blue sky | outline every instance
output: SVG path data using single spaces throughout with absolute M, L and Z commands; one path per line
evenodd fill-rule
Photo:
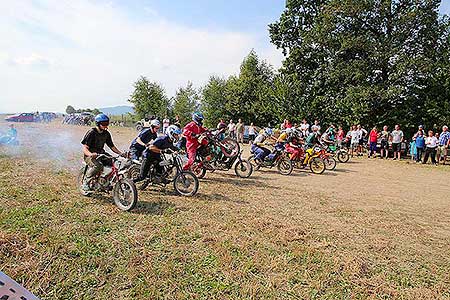
M 276 68 L 281 65 L 282 55 L 270 42 L 267 29 L 268 24 L 278 19 L 284 7 L 284 0 L 232 0 L 222 1 L 192 0 L 188 1 L 172 0 L 16 0 L 0 2 L 0 80 L 3 84 L 0 94 L 0 112 L 35 111 L 63 111 L 68 104 L 78 108 L 99 107 L 127 104 L 126 100 L 132 91 L 132 84 L 139 76 L 143 75 L 162 84 L 170 97 L 175 94 L 176 89 L 191 80 L 196 87 L 202 86 L 211 74 L 226 76 L 237 73 L 242 59 L 253 49 Z M 444 0 L 440 12 L 450 13 L 450 0 Z

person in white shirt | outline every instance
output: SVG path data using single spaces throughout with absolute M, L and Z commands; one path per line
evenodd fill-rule
M 363 155 L 363 150 L 364 140 L 366 137 L 368 133 L 361 125 L 357 125 L 357 131 L 359 140 L 358 141 L 358 152 L 357 150 L 358 155 Z
M 311 126 L 311 130 L 314 131 L 316 131 L 319 135 L 320 133 L 321 127 L 318 120 L 316 119 L 314 123 L 315 124 Z
M 228 125 L 228 130 L 229 136 L 233 139 L 237 138 L 236 137 L 235 133 L 236 133 L 235 131 L 236 125 L 233 121 L 232 119 L 231 119 Z
M 426 149 L 425 151 L 425 155 L 422 163 L 425 164 L 427 163 L 428 159 L 428 158 L 431 154 L 431 158 L 432 164 L 437 165 L 436 160 L 436 151 L 438 144 L 438 140 L 434 135 L 433 131 L 430 130 L 428 133 L 428 137 L 425 140 Z
M 395 130 L 391 132 L 392 142 L 392 146 L 394 154 L 394 156 L 393 160 L 395 160 L 398 158 L 400 161 L 401 153 L 401 144 L 403 141 L 404 135 L 399 125 L 395 125 Z
M 306 119 L 303 119 L 302 124 L 300 126 L 300 131 L 302 132 L 303 136 L 303 137 L 307 137 L 309 134 L 309 130 L 310 126 L 307 122 Z
M 166 116 L 163 120 L 163 134 L 166 134 L 166 131 L 170 124 L 170 121 L 168 117 Z
M 351 156 L 355 155 L 354 154 L 355 149 L 357 153 L 359 142 L 359 135 L 361 133 L 357 131 L 357 129 L 356 125 L 353 125 L 348 135 L 351 137 L 350 147 L 351 149 Z
M 249 143 L 251 144 L 254 140 L 256 136 L 256 129 L 254 125 L 254 123 L 251 123 L 249 127 L 248 128 L 248 135 Z

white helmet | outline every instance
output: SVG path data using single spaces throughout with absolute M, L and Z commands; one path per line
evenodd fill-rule
M 157 119 L 153 119 L 152 121 L 151 119 L 150 125 L 153 127 L 160 127 L 160 121 Z
M 286 134 L 289 135 L 293 133 L 293 132 L 292 128 L 286 128 L 285 131 Z
M 179 128 L 175 125 L 171 125 L 167 128 L 166 132 L 169 137 L 172 141 L 178 141 L 182 132 L 180 128 Z

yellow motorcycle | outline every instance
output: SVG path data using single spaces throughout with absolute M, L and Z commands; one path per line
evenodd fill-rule
M 315 147 L 305 150 L 301 149 L 299 156 L 294 159 L 291 158 L 293 164 L 295 168 L 302 169 L 306 168 L 308 165 L 312 173 L 317 174 L 321 174 L 325 171 L 326 167 L 325 162 L 321 156 L 321 147 Z M 292 157 L 292 153 L 290 156 Z

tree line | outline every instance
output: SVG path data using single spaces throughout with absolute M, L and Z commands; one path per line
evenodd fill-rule
M 440 0 L 366 0 L 362 1 L 344 0 L 287 0 L 285 9 L 278 20 L 268 26 L 271 42 L 283 52 L 285 58 L 280 69 L 276 70 L 252 50 L 242 62 L 239 74 L 227 77 L 211 76 L 205 86 L 195 89 L 190 81 L 185 87 L 179 88 L 174 97 L 169 99 L 161 85 L 142 76 L 134 85 L 135 90 L 128 101 L 134 104 L 137 115 L 153 114 L 159 116 L 179 116 L 182 123 L 188 122 L 193 111 L 200 110 L 205 114 L 207 125 L 215 125 L 222 118 L 242 119 L 262 126 L 277 123 L 286 118 L 298 123 L 304 118 L 317 118 L 323 123 L 332 123 L 347 126 L 358 123 L 368 126 L 388 124 L 401 124 L 406 130 L 415 128 L 419 123 L 429 128 L 450 122 L 450 24 L 448 16 L 439 14 Z

